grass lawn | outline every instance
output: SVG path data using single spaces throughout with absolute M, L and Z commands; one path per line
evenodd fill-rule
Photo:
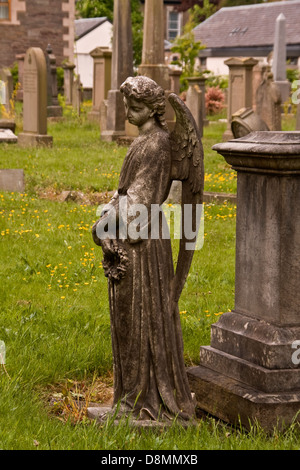
M 268 436 L 256 425 L 249 433 L 209 417 L 200 420 L 197 427 L 186 430 L 176 425 L 167 430 L 137 430 L 130 428 L 126 420 L 117 427 L 110 422 L 101 427 L 85 418 L 84 410 L 89 401 L 108 401 L 112 392 L 112 361 L 107 283 L 102 270 L 102 251 L 92 242 L 91 227 L 97 216 L 97 205 L 59 202 L 50 196 L 65 190 L 78 190 L 88 193 L 110 191 L 117 187 L 119 173 L 127 148 L 99 141 L 99 127 L 86 121 L 85 113 L 79 118 L 66 113 L 66 119 L 60 123 L 49 123 L 48 132 L 53 136 L 54 144 L 52 149 L 21 149 L 14 145 L 1 145 L 1 168 L 24 168 L 26 177 L 26 190 L 25 194 L 0 192 L 0 251 L 1 255 L 0 286 L 1 311 L 0 322 L 0 341 L 4 341 L 6 348 L 6 363 L 0 367 L 0 449 L 47 449 L 60 450 L 83 449 L 138 450 L 259 449 L 299 449 L 300 439 L 298 425 L 294 425 L 284 433 L 276 432 Z M 221 315 L 234 307 L 235 206 L 229 203 L 221 205 L 205 204 L 204 239 L 203 249 L 195 252 L 193 264 L 180 300 L 180 308 L 187 366 L 197 364 L 200 346 L 210 342 L 210 326 Z M 206 170 L 205 191 L 236 192 L 236 176 L 221 157 L 210 149 L 213 144 L 221 141 L 226 126 L 222 123 L 214 123 L 204 129 L 205 166 Z M 174 242 L 174 259 L 178 249 Z

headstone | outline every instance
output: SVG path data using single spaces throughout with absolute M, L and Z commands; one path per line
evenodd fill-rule
M 111 74 L 111 88 L 108 93 L 107 98 L 107 115 L 106 130 L 101 130 L 101 139 L 105 141 L 116 141 L 121 137 L 125 136 L 125 111 L 123 101 L 123 97 L 120 91 L 121 84 L 125 81 L 128 76 L 133 76 L 133 58 L 132 39 L 131 16 L 131 11 L 130 0 L 114 0 L 113 31 L 112 63 Z
M 252 108 L 242 108 L 242 109 L 233 114 L 232 117 L 231 129 L 235 139 L 242 137 L 254 131 L 268 131 L 269 129 L 266 123 L 260 118 L 258 114 L 254 112 Z
M 275 82 L 280 89 L 281 97 L 281 102 L 284 103 L 288 100 L 290 93 L 291 88 L 289 82 L 286 77 L 286 61 L 287 57 L 286 50 L 286 18 L 282 12 L 276 19 L 275 30 L 274 48 L 273 57 L 272 70 Z
M 62 117 L 63 113 L 62 107 L 59 104 L 58 98 L 57 77 L 56 57 L 53 53 L 52 47 L 49 43 L 46 49 L 45 54 L 47 69 L 47 116 L 50 117 L 57 118 Z
M 47 135 L 47 73 L 45 57 L 43 51 L 39 48 L 34 47 L 27 50 L 24 62 L 23 89 L 23 132 L 18 135 L 18 143 L 22 146 L 52 146 L 53 140 L 52 136 Z
M 65 103 L 68 105 L 72 104 L 73 89 L 74 77 L 74 72 L 75 66 L 74 64 L 69 62 L 65 62 L 62 66 L 64 71 L 64 91 Z
M 13 80 L 12 75 L 9 69 L 7 68 L 3 68 L 1 69 L 0 70 L 0 104 L 4 105 L 7 115 L 10 116 L 11 110 L 11 105 L 10 100 L 12 99 L 13 91 Z
M 72 88 L 72 105 L 78 115 L 80 115 L 81 111 L 81 106 L 83 93 L 82 90 L 82 85 L 80 79 L 80 75 L 77 75 L 74 81 Z
M 18 84 L 19 84 L 16 96 L 17 101 L 23 101 L 23 75 L 24 63 L 25 53 L 20 54 L 16 55 L 16 58 L 18 66 Z
M 5 128 L 7 129 L 3 129 L 0 127 L 0 144 L 3 143 L 16 143 L 18 139 L 11 129 Z M 0 122 L 0 126 L 1 126 L 1 120 Z
M 252 73 L 253 67 L 259 62 L 255 59 L 251 58 L 230 58 L 224 62 L 229 68 L 228 100 L 227 113 L 227 128 L 223 136 L 223 140 L 225 141 L 233 138 L 231 127 L 231 123 L 232 115 L 241 108 L 248 108 L 252 107 Z
M 92 103 L 92 111 L 88 115 L 89 120 L 96 120 L 98 123 L 100 119 L 100 107 L 103 100 L 107 98 L 108 93 L 110 89 L 111 81 L 111 63 L 112 51 L 108 48 L 96 47 L 90 54 L 93 59 L 93 80 Z
M 254 132 L 244 137 L 226 143 L 218 144 L 213 147 L 237 173 L 236 265 L 235 270 L 235 310 L 223 314 L 211 328 L 211 345 L 200 347 L 200 365 L 189 370 L 190 386 L 196 396 L 199 408 L 206 411 L 223 420 L 250 428 L 255 422 L 268 431 L 289 426 L 294 420 L 299 421 L 300 398 L 300 372 L 299 361 L 300 319 L 299 314 L 300 288 L 300 132 Z
M 197 79 L 193 77 L 187 79 L 188 81 L 188 89 L 186 95 L 186 104 L 193 116 L 198 127 L 201 138 L 203 135 L 203 102 L 202 98 L 203 94 L 197 82 Z
M 270 72 L 268 66 L 263 74 L 263 78 L 261 83 L 258 87 L 256 93 L 256 112 L 260 117 L 267 125 L 270 130 L 281 130 L 281 94 L 278 85 L 274 82 L 273 78 L 273 74 Z
M 0 191 L 18 192 L 22 192 L 21 193 L 25 191 L 25 180 L 24 173 L 23 169 L 0 169 Z
M 296 119 L 296 130 L 300 131 L 300 100 L 298 104 L 297 103 Z

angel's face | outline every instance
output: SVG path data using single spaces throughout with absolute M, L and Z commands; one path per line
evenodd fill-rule
M 132 97 L 124 97 L 124 102 L 126 117 L 130 123 L 138 127 L 142 127 L 154 114 L 154 110 L 150 109 L 144 102 L 139 101 Z

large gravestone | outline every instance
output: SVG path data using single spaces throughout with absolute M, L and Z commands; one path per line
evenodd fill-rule
M 101 139 L 105 141 L 115 141 L 125 136 L 125 113 L 122 95 L 120 91 L 121 84 L 125 81 L 128 76 L 133 76 L 133 57 L 132 40 L 131 17 L 131 11 L 130 0 L 114 0 L 113 31 L 112 63 L 111 74 L 111 88 L 108 93 L 107 100 L 107 112 L 105 129 L 101 128 Z
M 190 387 L 195 393 L 200 408 L 230 423 L 241 424 L 248 428 L 256 421 L 267 430 L 290 425 L 294 419 L 299 420 L 300 398 L 300 362 L 299 358 L 300 320 L 299 316 L 300 292 L 300 132 L 285 132 L 259 131 L 229 142 L 216 145 L 212 148 L 222 155 L 237 173 L 236 265 L 235 280 L 235 310 L 224 314 L 211 328 L 211 345 L 200 347 L 200 365 L 189 370 Z
M 112 51 L 108 48 L 96 47 L 90 54 L 93 59 L 93 82 L 92 105 L 92 111 L 88 115 L 89 120 L 95 120 L 100 123 L 100 108 L 102 101 L 106 99 L 110 88 L 111 82 L 111 63 Z
M 188 81 L 188 89 L 186 95 L 186 105 L 190 110 L 194 118 L 199 131 L 201 138 L 203 135 L 203 110 L 202 101 L 203 93 L 198 84 L 197 78 L 192 77 L 187 79 Z
M 259 62 L 255 59 L 251 58 L 230 58 L 224 62 L 229 68 L 228 102 L 227 115 L 227 129 L 223 136 L 223 140 L 230 140 L 233 136 L 231 129 L 231 125 L 232 115 L 241 108 L 248 108 L 252 107 L 252 90 L 253 86 L 252 81 L 252 73 L 253 67 Z
M 142 62 L 138 69 L 138 74 L 149 77 L 161 86 L 165 91 L 167 98 L 171 91 L 170 68 L 165 64 L 164 39 L 165 23 L 164 8 L 164 4 L 163 0 L 145 0 L 144 17 L 144 30 L 143 39 Z M 166 111 L 166 119 L 169 130 L 172 131 L 174 126 L 175 120 L 174 110 L 167 100 Z
M 39 48 L 29 48 L 26 53 L 24 61 L 23 86 L 23 132 L 18 135 L 18 142 L 20 146 L 52 146 L 53 141 L 52 136 L 47 135 L 47 70 L 45 57 L 43 51 Z
M 24 170 L 22 169 L 0 169 L 0 191 L 19 192 L 24 192 L 25 190 L 25 181 Z
M 7 114 L 10 114 L 11 110 L 11 105 L 10 100 L 12 99 L 13 89 L 13 80 L 12 75 L 9 69 L 7 68 L 1 68 L 0 71 L 0 104 L 4 105 Z
M 58 98 L 57 75 L 56 58 L 53 52 L 51 45 L 49 44 L 46 49 L 45 54 L 47 69 L 47 113 L 48 117 L 54 118 L 58 118 L 62 117 L 63 113 L 62 107 L 59 104 Z
M 74 72 L 75 66 L 74 64 L 69 62 L 65 62 L 62 67 L 63 67 L 64 73 L 64 91 L 65 103 L 69 106 L 72 102 L 73 87 L 74 81 Z

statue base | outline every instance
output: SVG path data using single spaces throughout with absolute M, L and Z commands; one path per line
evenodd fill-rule
M 138 419 L 133 416 L 131 412 L 114 409 L 111 406 L 94 404 L 94 406 L 90 406 L 87 410 L 87 417 L 92 420 L 96 420 L 99 424 L 103 424 L 108 421 L 111 420 L 117 425 L 121 424 L 122 422 L 134 427 L 143 428 L 160 428 L 169 427 L 175 425 L 179 425 L 185 428 L 189 426 L 197 424 L 195 420 L 186 421 L 180 420 L 171 420 L 157 421 L 149 419 Z

